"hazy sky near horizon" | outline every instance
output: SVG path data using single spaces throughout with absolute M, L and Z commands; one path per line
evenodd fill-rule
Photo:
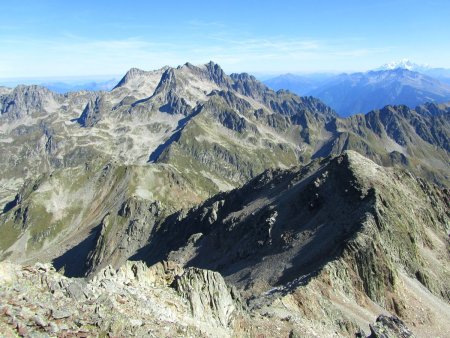
M 326 1 L 322 0 L 308 1 L 194 1 L 103 1 L 74 1 L 24 0 L 19 2 L 11 1 L 2 4 L 2 20 L 0 24 L 0 78 L 95 76 L 111 74 L 122 74 L 132 67 L 150 70 L 167 65 L 176 66 L 188 61 L 195 64 L 216 61 L 228 72 L 247 72 L 261 74 L 296 72 L 339 71 L 355 71 L 372 69 L 388 62 L 406 58 L 420 64 L 450 68 L 450 1 L 430 0 Z

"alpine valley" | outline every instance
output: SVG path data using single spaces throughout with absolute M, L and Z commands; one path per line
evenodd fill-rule
M 250 337 L 450 337 L 450 189 L 450 104 L 424 103 L 413 107 L 394 105 L 343 118 L 316 97 L 301 97 L 286 90 L 274 91 L 247 73 L 227 75 L 216 63 L 195 66 L 191 64 L 148 71 L 131 68 L 111 91 L 81 91 L 59 94 L 39 86 L 0 87 L 0 332 L 7 337 L 23 336 Z

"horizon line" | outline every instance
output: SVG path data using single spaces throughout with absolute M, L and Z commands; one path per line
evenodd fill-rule
M 134 68 L 146 71 L 151 71 L 161 69 L 165 67 L 178 68 L 191 62 L 186 62 L 186 63 L 173 66 L 165 65 L 158 68 L 146 69 L 139 67 L 133 66 L 124 72 L 118 73 L 113 73 L 70 75 L 54 75 L 56 76 L 39 75 L 11 77 L 0 77 L 0 84 L 9 82 L 26 81 L 40 81 L 40 84 L 45 84 L 42 81 L 93 81 L 97 81 L 104 80 L 104 81 L 120 79 L 126 75 L 130 70 Z M 342 74 L 363 73 L 373 71 L 381 70 L 380 68 L 396 61 L 384 63 L 381 67 L 362 70 L 349 69 L 345 70 L 328 69 L 312 70 L 297 70 L 275 71 L 270 70 L 266 71 L 256 71 L 224 72 L 228 75 L 235 73 L 247 73 L 256 77 L 278 76 L 289 75 L 310 75 L 329 74 L 338 75 Z M 437 67 L 429 65 L 420 65 L 413 62 L 412 63 L 420 67 L 425 67 L 431 69 L 448 69 L 444 67 Z M 195 64 L 195 66 L 204 65 L 208 63 L 203 63 Z M 217 64 L 221 67 L 219 63 L 213 61 L 209 61 Z M 404 59 L 398 60 L 403 62 Z

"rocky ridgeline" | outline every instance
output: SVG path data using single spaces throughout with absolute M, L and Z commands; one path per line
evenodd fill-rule
M 370 325 L 370 329 L 371 333 L 369 338 L 386 338 L 390 337 L 407 338 L 412 338 L 414 337 L 413 333 L 409 330 L 401 320 L 396 317 L 391 317 L 382 315 L 377 318 L 375 325 Z
M 32 113 L 38 113 L 42 114 L 43 111 L 51 109 L 58 105 L 56 101 L 61 101 L 62 96 L 52 92 L 46 88 L 34 85 L 32 86 L 19 85 L 12 92 L 0 97 L 0 116 L 4 114 L 12 120 L 21 118 Z
M 56 272 L 51 265 L 38 263 L 32 266 L 21 266 L 5 263 L 0 264 L 0 330 L 3 336 L 31 336 L 35 337 L 48 336 L 77 337 L 100 335 L 145 337 L 178 336 L 182 337 L 207 336 L 230 336 L 235 319 L 242 315 L 242 306 L 236 291 L 228 287 L 219 273 L 200 269 L 184 269 L 177 265 L 169 262 L 162 262 L 149 267 L 140 262 L 128 262 L 116 271 L 110 267 L 101 270 L 92 280 L 68 278 Z
M 150 267 L 141 262 L 128 262 L 117 270 L 107 267 L 90 280 L 63 277 L 49 264 L 36 263 L 32 266 L 21 266 L 3 262 L 0 266 L 0 331 L 3 337 L 89 337 L 93 336 L 106 337 L 227 337 L 236 336 L 263 337 L 301 337 L 303 332 L 314 332 L 313 329 L 290 328 L 285 322 L 268 321 L 270 316 L 249 312 L 243 304 L 236 289 L 229 287 L 219 273 L 195 268 L 184 269 L 173 262 L 161 262 Z M 414 336 L 397 317 L 380 316 L 374 325 L 370 326 L 371 338 L 408 338 Z M 357 336 L 365 337 L 364 331 L 359 330 Z

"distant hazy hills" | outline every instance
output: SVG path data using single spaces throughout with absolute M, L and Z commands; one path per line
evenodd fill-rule
M 50 82 L 44 83 L 41 85 L 55 92 L 60 93 L 74 92 L 82 90 L 93 91 L 98 91 L 102 90 L 107 91 L 111 90 L 117 83 L 117 79 L 116 78 L 104 81 L 91 81 L 83 83 L 79 83 L 73 84 L 75 83 L 55 82 Z
M 374 109 L 379 109 L 389 104 L 403 104 L 412 107 L 428 102 L 442 103 L 450 101 L 450 70 L 417 65 L 407 60 L 402 61 L 387 64 L 375 70 L 362 73 L 356 73 L 335 75 L 329 74 L 314 74 L 302 75 L 286 74 L 264 81 L 268 86 L 276 90 L 287 89 L 300 95 L 310 95 L 319 98 L 334 109 L 343 117 L 358 113 L 365 113 Z
M 321 87 L 325 83 L 326 83 L 336 75 L 330 73 L 308 74 L 298 75 L 296 74 L 289 73 L 274 77 L 264 81 L 265 84 L 274 90 L 279 90 L 286 89 L 291 91 L 299 95 L 306 95 L 312 91 Z
M 109 91 L 116 85 L 120 77 L 111 76 L 109 79 L 103 76 L 100 78 L 76 78 L 78 79 L 70 78 L 50 78 L 46 79 L 32 78 L 20 78 L 4 79 L 0 80 L 0 86 L 11 88 L 21 85 L 38 85 L 47 88 L 56 93 L 63 94 L 71 92 L 83 91 Z

